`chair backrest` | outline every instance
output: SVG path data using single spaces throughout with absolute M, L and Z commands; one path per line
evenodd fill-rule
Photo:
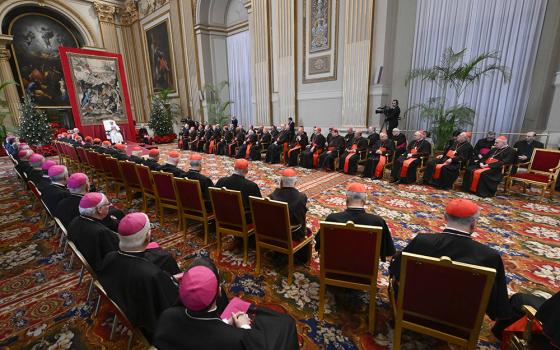
M 68 240 L 68 245 L 73 253 L 75 254 L 78 259 L 94 280 L 97 280 L 97 276 L 94 270 L 93 269 L 72 241 Z M 59 227 L 64 228 L 65 227 L 61 223 Z
M 203 198 L 199 180 L 195 180 L 180 178 L 174 178 L 174 180 L 177 196 L 183 210 L 193 211 L 198 213 L 202 215 L 205 211 L 204 199 Z
M 86 150 L 85 153 L 86 151 L 88 161 L 93 168 L 94 170 L 104 172 L 104 171 L 100 162 L 99 155 L 97 152 L 93 151 Z
M 135 165 L 139 181 L 144 192 L 147 193 L 154 194 L 155 192 L 152 177 L 150 168 L 146 166 L 136 164 L 138 165 Z
M 117 316 L 117 317 L 124 325 L 127 328 L 133 333 L 135 329 L 134 327 L 125 314 L 123 310 L 119 307 L 117 303 L 110 298 L 99 281 L 98 280 L 94 280 L 93 284 L 99 295 L 103 300 L 109 304 L 112 310 Z
M 556 150 L 542 149 L 534 149 L 529 167 L 529 171 L 541 172 L 549 174 L 555 173 L 559 170 L 557 168 L 555 172 L 550 170 L 560 165 L 560 151 Z
M 102 170 L 104 171 L 107 176 L 112 176 L 111 165 L 110 161 L 107 159 L 112 157 L 108 156 L 110 155 L 98 154 L 98 158 L 100 162 Z
M 30 188 L 34 195 L 36 199 L 41 199 L 41 193 L 33 181 L 29 180 L 28 183 L 29 188 Z
M 86 165 L 90 165 L 89 164 L 85 150 L 83 147 L 76 147 L 75 149 L 78 156 L 80 160 L 80 162 Z
M 174 178 L 173 174 L 168 173 L 159 171 L 153 171 L 151 172 L 156 193 L 160 200 L 169 201 L 177 201 L 177 198 L 173 184 L 173 178 Z
M 448 257 L 436 258 L 402 252 L 401 270 L 397 303 L 397 322 L 404 320 L 432 329 L 465 339 L 477 339 L 490 295 L 496 273 L 495 269 L 451 261 Z
M 209 190 L 210 196 L 216 219 L 217 225 L 234 229 L 241 231 L 246 227 L 246 222 L 244 209 L 242 199 L 241 192 L 222 188 L 210 187 Z
M 113 179 L 124 183 L 124 179 L 119 167 L 119 162 L 116 158 L 110 157 L 105 157 L 106 167 L 109 171 L 109 173 Z
M 288 205 L 287 203 L 273 200 L 266 198 L 259 198 L 251 196 L 249 198 L 253 221 L 255 228 L 256 240 L 275 245 L 288 249 L 292 247 L 292 243 Z
M 382 227 L 376 226 L 356 225 L 350 221 L 346 223 L 337 223 L 322 221 L 320 223 L 320 240 L 321 238 L 320 257 L 321 275 L 323 276 L 328 273 L 336 273 L 337 275 L 356 276 L 364 278 L 372 278 L 372 283 L 376 283 L 381 247 Z
M 129 161 L 124 160 L 126 161 L 119 161 L 119 166 L 125 182 L 128 186 L 135 187 L 141 187 L 141 184 L 136 171 L 136 163 Z

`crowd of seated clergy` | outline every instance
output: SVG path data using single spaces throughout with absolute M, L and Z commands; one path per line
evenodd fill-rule
M 182 274 L 173 256 L 151 240 L 151 225 L 147 215 L 140 212 L 125 214 L 112 206 L 106 195 L 91 187 L 87 174 L 77 173 L 69 175 L 66 167 L 33 152 L 28 146 L 13 139 L 7 139 L 4 146 L 17 162 L 16 171 L 35 182 L 41 192 L 44 205 L 66 226 L 69 237 L 91 266 L 111 298 L 122 308 L 129 319 L 151 341 L 162 350 L 188 346 L 207 350 L 223 346 L 234 349 L 258 349 L 269 348 L 298 349 L 293 318 L 235 299 L 230 302 L 220 286 L 218 270 L 210 260 L 198 259 Z M 421 157 L 430 157 L 431 145 L 422 131 L 416 132 L 413 141 L 408 144 L 398 129 L 394 129 L 392 139 L 385 133 L 378 134 L 371 127 L 367 138 L 349 128 L 344 138 L 333 128 L 326 139 L 316 127 L 309 141 L 302 127 L 292 134 L 290 127 L 282 126 L 270 133 L 266 128 L 252 130 L 251 141 L 256 150 L 263 136 L 269 135 L 266 160 L 273 162 L 284 152 L 286 163 L 294 162 L 294 151 L 303 166 L 334 168 L 337 163 L 345 171 L 356 172 L 357 152 L 367 152 L 364 176 L 379 178 L 378 164 L 387 162 L 389 157 L 394 157 L 392 172 L 394 182 L 414 182 Z M 519 318 L 519 296 L 515 295 L 509 301 L 504 267 L 499 253 L 492 248 L 471 239 L 481 210 L 475 203 L 465 199 L 450 200 L 445 209 L 446 228 L 440 233 L 418 234 L 403 251 L 436 257 L 447 256 L 456 261 L 494 268 L 497 272 L 487 310 L 488 317 L 496 321 L 494 329 L 496 335 Z M 457 132 L 447 145 L 444 154 L 426 161 L 422 182 L 428 185 L 450 189 L 461 167 L 467 165 L 463 189 L 482 191 L 479 196 L 495 191 L 495 183 L 502 174 L 498 167 L 531 157 L 531 147 L 541 147 L 528 132 L 524 152 L 516 154 L 503 136 L 491 140 L 492 134 L 473 148 L 469 142 L 469 133 Z M 198 153 L 191 153 L 189 171 L 178 168 L 180 153 L 172 150 L 163 164 L 159 164 L 159 151 L 152 149 L 146 159 L 141 156 L 142 149 L 133 147 L 131 157 L 125 154 L 123 146 L 75 134 L 59 136 L 59 141 L 82 147 L 120 159 L 146 165 L 154 170 L 169 172 L 175 176 L 198 180 L 210 211 L 208 188 L 214 185 L 211 179 L 201 174 L 203 157 Z M 241 192 L 249 223 L 251 219 L 249 196 L 262 197 L 258 185 L 247 178 L 251 159 L 245 138 L 237 136 L 244 131 L 238 125 L 229 139 L 234 145 L 226 141 L 227 128 L 217 137 L 219 129 L 200 126 L 205 133 L 196 133 L 195 141 L 184 140 L 183 147 L 199 147 L 196 151 L 245 149 L 234 163 L 232 175 L 218 179 L 216 186 Z M 324 220 L 332 222 L 352 222 L 362 225 L 380 226 L 382 230 L 380 258 L 384 261 L 391 257 L 390 272 L 394 286 L 398 289 L 400 254 L 395 248 L 389 227 L 382 217 L 366 212 L 367 190 L 362 183 L 350 183 L 346 192 L 346 210 L 331 214 Z M 279 187 L 268 197 L 287 203 L 291 223 L 300 226 L 291 233 L 295 241 L 311 233 L 306 224 L 307 196 L 296 189 L 298 174 L 294 168 L 286 168 L 281 171 Z M 558 309 L 558 296 L 548 301 L 529 298 L 540 311 L 543 319 L 557 319 L 557 314 L 550 315 L 550 308 Z M 296 257 L 297 263 L 307 263 L 309 256 Z M 549 332 L 558 338 L 558 327 L 550 327 Z M 321 243 L 316 235 L 315 247 L 319 253 Z

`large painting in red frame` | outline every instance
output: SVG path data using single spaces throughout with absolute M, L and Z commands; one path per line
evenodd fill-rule
M 106 134 L 102 123 L 102 119 L 113 119 L 119 126 L 125 140 L 130 141 L 135 141 L 135 132 L 131 107 L 122 57 L 122 55 L 95 50 L 59 47 L 61 61 L 73 115 L 74 122 L 84 135 L 106 139 Z M 114 68 L 118 69 L 111 73 Z M 83 67 L 87 67 L 87 72 Z

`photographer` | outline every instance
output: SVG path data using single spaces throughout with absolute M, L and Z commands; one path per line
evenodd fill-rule
M 376 109 L 375 114 L 384 114 L 385 118 L 380 129 L 381 132 L 385 126 L 388 135 L 392 135 L 392 130 L 398 126 L 398 120 L 400 120 L 400 109 L 398 105 L 398 100 L 394 99 L 391 104 L 391 107 L 384 106 Z M 388 123 L 387 127 L 386 123 Z

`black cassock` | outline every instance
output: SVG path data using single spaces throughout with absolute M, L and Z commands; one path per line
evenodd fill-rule
M 251 223 L 252 219 L 249 202 L 249 196 L 254 196 L 260 198 L 262 197 L 260 190 L 257 184 L 249 180 L 242 176 L 236 174 L 232 174 L 231 176 L 221 178 L 217 182 L 215 187 L 221 188 L 226 187 L 227 189 L 239 191 L 241 192 L 244 208 L 246 212 L 246 217 L 247 223 Z
M 412 154 L 411 158 L 412 160 L 407 169 L 405 176 L 401 176 L 401 170 L 403 166 L 409 159 L 405 153 L 393 162 L 393 167 L 391 173 L 392 179 L 400 179 L 402 183 L 413 183 L 417 181 L 416 175 L 416 171 L 421 162 L 420 157 L 428 157 L 431 153 L 431 144 L 424 139 L 423 140 L 410 142 L 407 148 L 407 152 Z
M 280 156 L 284 149 L 284 143 L 289 142 L 289 130 L 283 130 L 278 136 L 277 141 L 269 145 L 266 155 L 265 162 L 275 164 L 280 162 Z
M 397 158 L 401 156 L 402 154 L 406 153 L 407 143 L 406 137 L 404 134 L 400 133 L 396 137 L 393 135 L 390 136 L 391 140 L 392 140 L 396 143 L 395 148 L 396 146 L 396 152 L 395 157 Z
M 276 188 L 269 196 L 270 199 L 287 203 L 288 204 L 290 221 L 290 225 L 301 225 L 300 229 L 292 232 L 292 239 L 298 241 L 306 237 L 306 216 L 307 210 L 306 206 L 307 202 L 307 196 L 303 193 L 299 192 L 296 188 L 290 187 Z
M 41 192 L 41 197 L 46 206 L 52 214 L 55 210 L 59 202 L 64 198 L 70 195 L 70 193 L 67 188 L 63 185 L 58 184 L 54 183 L 49 184 L 51 185 L 45 187 Z
M 364 167 L 363 176 L 366 177 L 376 177 L 375 172 L 380 160 L 383 159 L 380 157 L 385 157 L 384 161 L 387 163 L 392 156 L 395 151 L 395 147 L 394 143 L 391 139 L 387 139 L 384 141 L 378 140 L 373 146 L 369 154 Z M 383 178 L 383 168 L 379 177 L 378 178 Z M 380 154 L 376 153 L 377 150 L 381 150 Z
M 295 137 L 295 141 L 288 151 L 287 156 L 286 162 L 288 166 L 298 166 L 298 159 L 301 152 L 308 144 L 308 138 L 305 132 L 299 136 L 299 134 Z
M 253 133 L 241 147 L 240 146 L 236 158 L 244 158 L 250 160 L 261 160 L 260 146 L 257 141 L 257 135 Z
M 161 165 L 155 170 L 165 172 L 173 174 L 174 177 L 182 178 L 186 178 L 187 174 L 184 170 L 180 169 L 176 166 L 175 166 L 171 164 L 165 163 Z
M 424 183 L 443 189 L 450 189 L 458 178 L 461 167 L 466 165 L 467 161 L 471 160 L 473 155 L 473 146 L 468 142 L 460 143 L 456 142 L 447 146 L 441 158 L 433 158 L 426 162 L 426 165 L 423 177 Z M 436 170 L 438 165 L 441 165 L 451 158 L 451 163 L 441 166 L 439 176 Z M 436 175 L 434 179 L 434 174 Z
M 177 303 L 178 297 L 178 287 L 169 273 L 165 271 L 149 260 L 145 252 L 133 253 L 115 251 L 108 254 L 104 260 L 102 269 L 98 272 L 98 277 L 110 298 L 118 304 L 132 324 L 143 332 L 147 339 L 151 341 L 160 315 L 163 311 Z
M 344 151 L 345 144 L 343 136 L 338 135 L 333 137 L 328 144 L 328 151 L 323 153 L 319 156 L 318 167 L 319 169 L 324 168 L 334 170 L 334 165 L 335 160 L 340 154 L 340 153 Z
M 481 197 L 489 197 L 494 196 L 500 183 L 503 178 L 502 170 L 505 165 L 510 165 L 514 162 L 515 156 L 515 150 L 509 146 L 501 149 L 493 148 L 478 162 L 468 167 L 463 177 L 462 190 L 466 192 L 472 192 Z M 476 179 L 476 171 L 480 169 L 480 163 L 490 163 L 488 169 L 480 174 L 476 189 L 472 189 L 471 187 L 475 187 L 472 180 Z M 496 160 L 493 162 L 489 159 Z
M 235 157 L 237 153 L 237 147 L 238 147 L 243 144 L 243 143 L 245 139 L 245 134 L 241 129 L 235 136 L 233 142 L 229 143 L 228 146 L 227 154 L 231 157 Z
M 329 214 L 325 220 L 325 221 L 330 222 L 344 223 L 351 221 L 358 225 L 380 226 L 382 229 L 380 257 L 381 261 L 385 261 L 386 257 L 394 255 L 396 251 L 394 245 L 390 231 L 384 219 L 377 215 L 368 213 L 362 208 L 348 208 L 342 212 Z M 320 237 L 318 234 L 315 238 L 316 241 L 315 248 L 320 253 Z
M 164 311 L 159 320 L 153 343 L 160 350 L 190 349 L 205 350 L 216 350 L 220 349 L 237 350 L 295 350 L 299 349 L 295 324 L 294 320 L 288 315 L 279 313 L 262 307 L 251 305 L 248 311 L 252 318 L 251 329 L 242 329 L 223 323 L 217 311 L 209 312 L 187 313 L 186 309 L 181 306 L 172 307 Z
M 79 215 L 71 221 L 67 228 L 69 239 L 75 244 L 77 248 L 96 273 L 101 269 L 104 257 L 109 253 L 118 249 L 119 243 L 118 234 L 111 230 L 100 221 L 94 218 Z
M 209 192 L 208 188 L 214 186 L 213 181 L 208 177 L 202 174 L 198 171 L 190 169 L 186 174 L 186 177 L 192 180 L 198 180 L 200 184 L 202 195 L 204 199 L 207 212 L 212 212 L 212 207 L 210 199 Z
M 341 155 L 339 158 L 339 164 L 338 169 L 343 171 L 348 174 L 356 174 L 357 170 L 361 152 L 367 150 L 368 141 L 365 137 L 358 138 L 353 138 L 352 146 L 343 153 Z M 348 166 L 345 168 L 347 156 L 348 158 Z M 355 152 L 350 152 L 350 150 L 353 151 Z
M 311 169 L 315 168 L 314 163 L 314 157 L 318 158 L 323 151 L 325 146 L 326 138 L 321 134 L 313 134 L 311 137 L 311 147 L 303 151 L 302 151 L 300 159 L 300 165 L 306 168 Z
M 143 160 L 142 164 L 150 168 L 150 170 L 157 170 L 157 169 L 160 165 L 158 162 L 153 159 L 150 158 Z
M 466 233 L 447 228 L 441 233 L 418 234 L 403 250 L 403 252 L 413 253 L 438 258 L 446 256 L 455 261 L 492 268 L 496 270 L 496 275 L 489 299 L 486 313 L 493 320 L 500 318 L 507 318 L 511 316 L 511 307 L 508 298 L 507 286 L 505 272 L 502 260 L 500 254 L 493 249 L 479 242 L 475 241 Z M 392 260 L 389 268 L 390 274 L 399 279 L 400 273 L 401 255 L 397 254 Z
M 474 157 L 477 159 L 482 158 L 479 156 L 483 156 L 488 152 L 489 152 L 494 145 L 495 141 L 494 139 L 490 141 L 485 138 L 478 140 L 474 147 Z
M 79 203 L 83 196 L 80 194 L 70 194 L 70 195 L 61 200 L 52 214 L 61 221 L 65 228 L 68 228 L 72 220 L 80 215 L 79 210 Z M 117 232 L 119 221 L 124 217 L 124 213 L 120 210 L 110 206 L 108 214 L 101 222 L 111 230 Z

